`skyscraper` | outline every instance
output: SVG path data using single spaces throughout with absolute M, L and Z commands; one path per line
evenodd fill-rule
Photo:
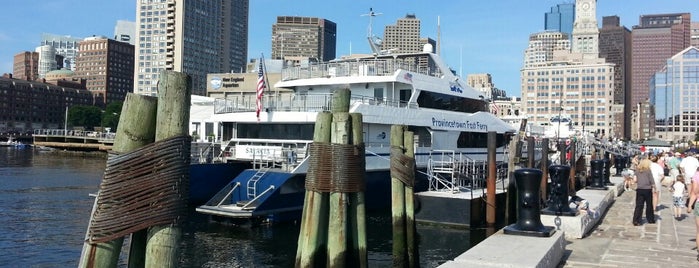
M 631 68 L 632 82 L 630 92 L 630 103 L 625 104 L 633 107 L 643 107 L 642 103 L 648 103 L 650 99 L 650 91 L 649 82 L 653 75 L 662 68 L 668 59 L 686 48 L 690 45 L 690 13 L 677 13 L 671 14 L 642 15 L 639 19 L 639 25 L 632 27 L 632 63 Z M 631 114 L 636 114 L 639 132 L 632 134 L 632 138 L 642 139 L 654 136 L 655 128 L 655 120 L 652 113 L 643 113 L 643 109 Z
M 401 53 L 422 52 L 425 44 L 432 44 L 432 53 L 436 47 L 436 41 L 430 38 L 424 38 L 420 37 L 421 25 L 421 21 L 413 14 L 408 14 L 405 18 L 398 19 L 396 25 L 386 25 L 384 32 L 384 36 L 381 49 L 385 51 L 390 51 L 393 53 Z
M 169 70 L 187 73 L 192 79 L 192 94 L 204 95 L 206 90 L 206 73 L 215 73 L 239 72 L 244 70 L 247 59 L 248 27 L 248 16 L 249 4 L 248 0 L 219 0 L 207 1 L 185 0 L 160 0 L 156 1 L 137 1 L 137 22 L 138 26 L 136 46 L 136 75 L 134 83 L 134 93 L 152 95 L 157 95 L 157 83 L 160 71 Z
M 606 62 L 615 64 L 614 73 L 613 100 L 615 104 L 624 104 L 631 101 L 626 98 L 630 97 L 629 90 L 631 83 L 630 66 L 631 68 L 631 31 L 627 28 L 620 25 L 620 18 L 617 16 L 605 16 L 603 19 L 603 25 L 600 30 L 599 39 L 599 49 L 600 57 L 606 59 Z M 619 118 L 613 118 L 621 128 L 615 130 L 615 133 L 622 133 L 622 137 L 630 138 L 630 122 L 627 123 L 625 114 L 631 114 L 632 110 L 630 105 L 624 105 L 624 113 L 620 114 Z
M 573 25 L 575 18 L 575 3 L 566 3 L 564 4 L 559 4 L 555 6 L 551 7 L 550 12 L 545 13 L 545 19 L 544 24 L 546 31 L 552 31 L 566 33 L 569 39 L 572 38 Z
M 541 64 L 546 64 L 554 59 L 554 53 L 563 51 L 568 52 L 570 51 L 570 42 L 567 34 L 555 31 L 546 31 L 537 33 L 531 34 L 529 38 L 529 44 L 524 53 L 524 67 L 532 67 Z
M 311 17 L 287 16 L 278 16 L 276 22 L 272 27 L 272 59 L 283 59 L 291 57 L 297 57 L 319 61 L 326 61 L 335 59 L 336 55 L 336 23 L 326 19 Z
M 655 132 L 657 137 L 661 139 L 678 141 L 683 139 L 686 140 L 694 140 L 695 135 L 699 130 L 699 116 L 696 112 L 699 105 L 699 63 L 699 48 L 691 46 L 685 49 L 667 60 L 665 66 L 653 75 L 650 82 L 651 94 L 651 102 L 655 107 Z
M 76 67 L 75 76 L 86 80 L 86 87 L 95 97 L 96 101 L 102 104 L 107 104 L 116 101 L 123 101 L 129 92 L 133 92 L 134 69 L 134 46 L 130 44 L 103 37 L 90 37 L 79 43 L 79 52 L 76 61 Z
M 631 105 L 635 105 L 648 99 L 650 95 L 649 81 L 655 72 L 660 70 L 666 62 L 666 60 L 686 48 L 690 45 L 690 13 L 677 13 L 674 14 L 641 15 L 639 19 L 639 25 L 633 27 L 632 32 L 632 66 Z
M 56 51 L 53 46 L 49 45 L 43 45 L 36 48 L 35 52 L 38 53 L 38 74 L 39 78 L 43 78 L 49 72 L 57 69 L 56 55 Z
M 39 78 L 38 71 L 39 57 L 39 53 L 26 51 L 18 53 L 14 56 L 13 73 L 13 78 L 25 80 L 33 81 Z
M 128 43 L 135 46 L 136 38 L 136 23 L 131 21 L 122 20 L 118 20 L 115 26 L 114 33 L 114 40 Z
M 699 47 L 699 22 L 692 22 L 691 25 L 691 38 L 690 42 L 692 46 Z
M 56 55 L 63 56 L 63 62 L 58 64 L 59 65 L 71 70 L 75 72 L 75 68 L 74 64 L 77 53 L 78 47 L 78 43 L 83 39 L 69 36 L 64 36 L 52 34 L 44 33 L 42 35 L 41 46 L 48 45 L 53 47 Z

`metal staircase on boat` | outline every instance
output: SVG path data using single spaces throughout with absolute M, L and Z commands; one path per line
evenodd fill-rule
M 253 175 L 247 183 L 247 197 L 250 199 L 254 199 L 257 195 L 257 190 L 256 192 L 257 186 L 257 182 L 261 179 L 262 179 L 269 169 L 270 168 L 261 168 Z

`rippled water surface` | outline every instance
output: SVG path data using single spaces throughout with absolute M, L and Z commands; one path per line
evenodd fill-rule
M 77 267 L 93 201 L 89 194 L 97 191 L 105 165 L 105 158 L 99 155 L 77 155 L 0 147 L 0 267 Z M 291 224 L 250 228 L 224 225 L 192 212 L 185 226 L 180 259 L 180 267 L 293 267 L 299 226 Z M 447 260 L 454 258 L 482 239 L 483 232 L 447 229 L 430 226 L 420 226 L 418 230 L 420 238 L 420 260 L 423 267 L 434 267 Z M 370 267 L 385 267 L 391 265 L 391 237 L 390 212 L 373 212 L 367 220 Z M 121 260 L 122 266 L 126 258 L 124 253 Z

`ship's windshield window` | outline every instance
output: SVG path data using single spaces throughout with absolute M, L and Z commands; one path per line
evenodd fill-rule
M 237 130 L 237 138 L 244 138 L 267 139 L 286 139 L 309 140 L 313 139 L 314 126 L 312 123 L 308 124 L 256 124 L 258 123 L 250 124 L 245 124 L 239 123 Z
M 473 99 L 426 91 L 421 91 L 418 100 L 418 105 L 423 108 L 428 108 L 452 111 L 471 113 L 482 111 L 487 111 L 487 105 L 485 101 Z
M 457 148 L 487 148 L 487 133 L 471 132 L 461 132 L 459 137 L 457 141 Z M 503 134 L 496 134 L 496 147 L 501 147 L 503 146 L 508 142 Z

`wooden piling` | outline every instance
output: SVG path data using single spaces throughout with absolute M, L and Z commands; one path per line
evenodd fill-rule
M 329 221 L 328 244 L 328 267 L 345 267 L 348 241 L 347 242 L 348 229 L 347 212 L 348 194 L 340 192 L 330 192 L 330 203 L 329 210 L 330 214 Z M 333 131 L 331 138 L 332 143 L 341 144 L 348 144 L 351 131 L 349 112 L 335 112 L 333 115 L 332 127 Z M 334 101 L 333 105 L 337 104 Z
M 488 169 L 486 185 L 486 223 L 488 227 L 493 227 L 496 223 L 496 193 L 495 189 L 497 176 L 496 169 L 497 162 L 496 161 L 496 153 L 497 133 L 493 131 L 489 131 L 487 134 L 487 163 Z
M 329 208 L 330 218 L 329 216 L 328 249 L 328 267 L 345 267 L 346 263 L 348 240 L 348 217 L 347 212 L 348 208 L 347 204 L 349 200 L 347 193 L 337 192 L 331 192 L 329 197 L 330 203 Z M 332 130 L 331 139 L 331 143 L 338 144 L 349 144 L 352 131 L 351 128 L 351 120 L 349 115 L 350 89 L 337 89 L 333 94 L 332 107 L 333 117 L 331 126 Z
M 186 74 L 167 70 L 160 73 L 158 87 L 158 99 L 157 120 L 155 140 L 158 141 L 177 136 L 188 135 L 191 100 L 191 78 Z M 146 247 L 146 252 L 145 267 L 176 267 L 178 263 L 179 251 L 179 243 L 182 236 L 182 232 L 181 227 L 177 224 L 172 225 L 165 225 L 155 226 L 148 228 L 148 237 Z M 189 178 L 189 174 L 183 174 L 187 181 Z
M 511 224 L 516 222 L 516 211 L 517 203 L 516 188 L 514 174 L 515 169 L 521 165 L 522 141 L 524 137 L 527 124 L 527 120 L 525 117 L 520 124 L 519 131 L 515 135 L 510 142 L 509 147 L 508 180 L 505 209 L 506 213 L 506 224 Z
M 157 98 L 129 93 L 126 97 L 123 105 L 114 143 L 112 150 L 117 153 L 127 153 L 144 146 L 153 142 L 155 137 L 155 128 L 157 105 Z M 117 267 L 118 260 L 123 242 L 123 237 L 107 242 L 92 245 L 85 241 L 78 268 L 79 267 Z
M 365 193 L 363 192 L 350 193 L 349 213 L 350 217 L 349 219 L 350 223 L 352 238 L 351 236 L 352 251 L 356 256 L 356 267 L 364 268 L 368 267 L 368 256 L 367 247 L 366 224 Z M 363 135 L 363 117 L 361 113 L 350 113 L 352 130 L 352 143 L 355 145 L 359 145 L 364 142 Z M 360 179 L 365 180 L 365 178 Z
M 535 168 L 535 138 L 533 137 L 528 137 L 527 140 L 527 167 L 530 168 Z
M 398 178 L 391 178 L 392 200 L 392 215 L 393 237 L 393 248 L 392 253 L 393 263 L 393 267 L 407 267 L 406 262 L 406 246 L 405 211 L 405 191 L 403 183 Z M 404 144 L 404 137 L 405 125 L 391 125 L 390 147 L 399 147 L 403 148 Z
M 549 138 L 542 138 L 542 158 L 541 163 L 542 177 L 540 185 L 540 196 L 541 200 L 546 201 L 547 199 L 547 187 L 548 181 L 549 153 L 550 153 L 549 148 Z M 541 202 L 542 206 L 546 208 L 545 202 Z
M 571 158 L 570 162 L 570 166 L 571 166 L 568 186 L 568 192 L 569 196 L 576 196 L 576 166 L 577 161 L 576 156 L 576 144 L 575 142 L 571 142 L 570 149 Z
M 417 239 L 417 234 L 415 222 L 415 211 L 414 190 L 413 186 L 404 185 L 405 195 L 405 204 L 406 226 L 406 241 L 408 257 L 408 267 L 419 267 L 419 253 Z M 415 152 L 414 143 L 414 132 L 405 130 L 403 145 L 405 149 L 405 155 L 414 159 Z
M 322 249 L 326 247 L 328 222 L 328 204 L 329 194 L 310 190 L 306 190 L 305 198 L 296 256 L 296 267 L 309 267 L 322 266 L 325 262 L 325 253 Z M 332 114 L 328 112 L 322 112 L 317 115 L 315 124 L 313 142 L 329 143 L 331 140 L 332 127 Z

